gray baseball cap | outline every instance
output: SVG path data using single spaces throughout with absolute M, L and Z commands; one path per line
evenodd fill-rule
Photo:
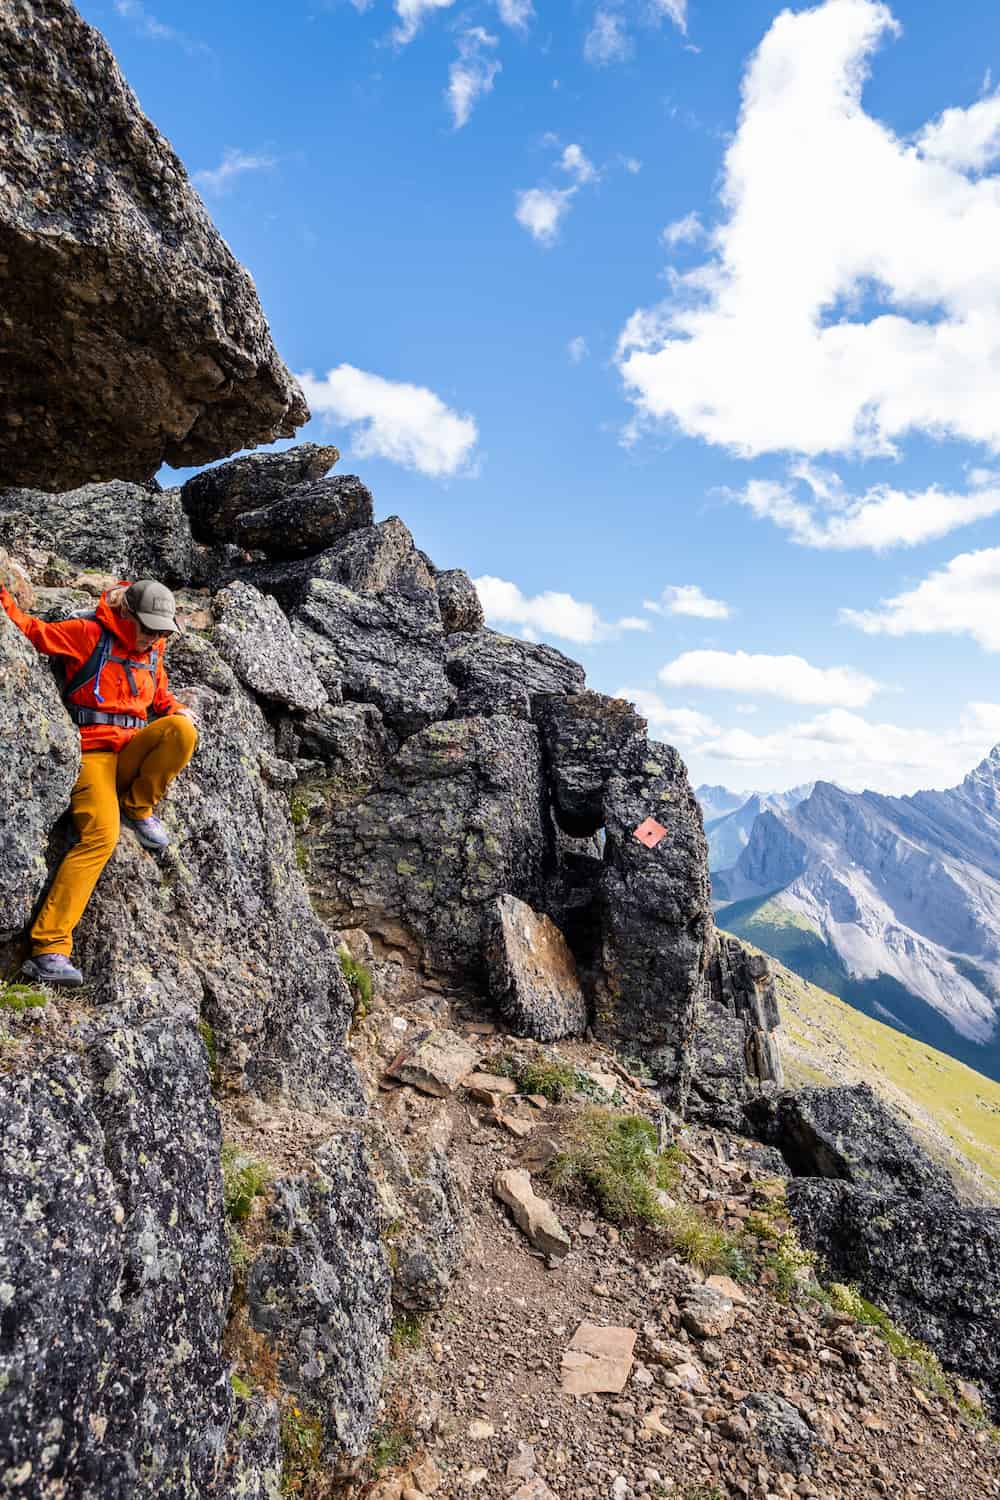
M 178 632 L 180 628 L 176 620 L 176 603 L 173 593 L 157 580 L 143 579 L 132 583 L 126 592 L 125 599 L 129 608 L 148 632 L 161 634 Z

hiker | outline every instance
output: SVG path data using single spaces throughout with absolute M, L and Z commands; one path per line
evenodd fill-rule
M 173 593 L 157 581 L 147 579 L 106 589 L 92 613 L 48 624 L 22 611 L 10 593 L 0 586 L 0 603 L 8 616 L 40 653 L 55 658 L 65 708 L 81 730 L 82 766 L 71 796 L 71 813 L 80 841 L 66 854 L 31 930 L 32 955 L 21 968 L 25 975 L 50 985 L 79 986 L 83 973 L 70 962 L 73 933 L 118 839 L 121 816 L 146 850 L 160 852 L 170 844 L 169 832 L 152 811 L 176 775 L 190 760 L 199 738 L 189 710 L 169 692 L 163 660 L 165 638 L 178 630 Z M 159 717 L 147 723 L 148 709 Z

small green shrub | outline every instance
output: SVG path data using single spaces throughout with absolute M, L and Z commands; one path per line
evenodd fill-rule
M 657 1199 L 657 1188 L 675 1186 L 677 1169 L 674 1157 L 658 1151 L 657 1129 L 648 1119 L 591 1106 L 571 1122 L 566 1130 L 563 1147 L 545 1171 L 554 1188 L 570 1193 L 581 1190 L 595 1198 L 601 1214 L 612 1223 L 638 1223 L 652 1225 L 665 1223 L 665 1211 Z
M 391 1337 L 391 1348 L 394 1356 L 399 1357 L 404 1353 L 420 1347 L 424 1334 L 424 1319 L 419 1313 L 405 1313 L 397 1316 L 393 1323 Z
M 0 983 L 0 1009 L 20 1013 L 30 1009 L 41 1008 L 47 1005 L 49 997 L 42 991 L 20 982 Z
M 239 1146 L 231 1142 L 225 1142 L 222 1147 L 221 1155 L 224 1207 L 226 1216 L 232 1224 L 242 1223 L 249 1217 L 254 1199 L 264 1193 L 270 1181 L 270 1172 L 266 1165 L 242 1150 Z
M 309 814 L 309 808 L 302 798 L 292 793 L 290 800 L 290 809 L 293 826 L 297 829 L 302 828 L 308 820 Z
M 309 1497 L 318 1478 L 322 1476 L 323 1427 L 318 1417 L 302 1411 L 297 1405 L 287 1405 L 282 1413 L 280 1430 L 283 1456 L 281 1491 L 284 1496 Z
M 812 1274 L 811 1280 L 815 1280 L 814 1274 L 817 1263 L 817 1254 L 802 1247 L 795 1229 L 788 1229 L 777 1233 L 772 1242 L 773 1248 L 764 1260 L 764 1267 L 774 1275 L 776 1294 L 781 1301 L 788 1301 L 800 1286 L 799 1272 L 806 1267 Z
M 541 1055 L 526 1059 L 509 1053 L 502 1053 L 493 1056 L 483 1064 L 483 1071 L 514 1080 L 522 1094 L 539 1094 L 554 1103 L 559 1103 L 569 1094 L 579 1090 L 582 1076 L 569 1065 Z
M 253 1393 L 252 1389 L 248 1383 L 241 1377 L 235 1373 L 231 1373 L 230 1378 L 231 1387 L 235 1395 L 242 1400 L 248 1400 L 252 1399 Z
M 208 1021 L 203 1018 L 197 1022 L 197 1029 L 207 1051 L 209 1063 L 209 1077 L 214 1088 L 218 1085 L 219 1079 L 218 1048 L 213 1028 Z
M 357 1023 L 370 1013 L 372 999 L 372 976 L 367 967 L 357 961 L 345 950 L 341 949 L 339 954 L 341 967 L 354 1001 L 353 1022 Z
M 676 1254 L 686 1263 L 694 1266 L 705 1274 L 726 1274 L 737 1280 L 748 1280 L 750 1273 L 749 1261 L 738 1237 L 707 1217 L 700 1209 L 693 1205 L 679 1205 L 666 1211 L 664 1218 L 666 1233 Z
M 368 1453 L 370 1467 L 376 1478 L 383 1470 L 401 1464 L 411 1450 L 413 1439 L 412 1431 L 406 1426 L 387 1422 L 374 1430 L 371 1436 Z

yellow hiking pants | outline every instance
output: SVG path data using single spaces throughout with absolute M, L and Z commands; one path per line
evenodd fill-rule
M 119 802 L 126 817 L 138 820 L 149 816 L 175 776 L 189 763 L 197 743 L 197 732 L 191 720 L 180 714 L 153 721 L 137 733 L 121 751 L 93 751 L 85 753 L 71 799 L 71 814 L 80 839 L 62 861 L 46 899 L 31 930 L 33 954 L 60 953 L 70 956 L 73 931 L 83 914 L 99 878 L 117 842 L 120 829 Z

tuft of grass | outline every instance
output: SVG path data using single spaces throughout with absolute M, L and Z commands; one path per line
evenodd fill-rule
M 838 1283 L 831 1283 L 827 1289 L 832 1305 L 840 1311 L 847 1313 L 859 1323 L 875 1329 L 896 1358 L 908 1366 L 919 1383 L 939 1396 L 950 1399 L 954 1396 L 951 1383 L 935 1354 L 923 1343 L 900 1329 L 886 1313 L 863 1297 L 857 1287 Z
M 799 1274 L 803 1269 L 809 1269 L 811 1282 L 816 1280 L 815 1274 L 818 1258 L 816 1253 L 803 1247 L 794 1228 L 776 1232 L 772 1242 L 773 1247 L 765 1259 L 764 1266 L 774 1277 L 776 1294 L 779 1300 L 787 1302 L 801 1286 Z
M 297 829 L 301 829 L 307 823 L 309 816 L 309 808 L 304 800 L 299 796 L 293 793 L 290 797 L 290 810 L 292 825 Z
M 295 838 L 295 858 L 297 867 L 302 874 L 307 874 L 309 869 L 309 856 L 308 851 L 304 842 L 301 838 Z
M 252 1399 L 253 1393 L 252 1389 L 246 1380 L 233 1371 L 230 1376 L 230 1381 L 233 1392 L 240 1400 L 248 1400 Z
M 209 1064 L 209 1076 L 213 1088 L 217 1087 L 220 1079 L 217 1044 L 213 1028 L 207 1020 L 200 1018 L 197 1024 L 197 1029 L 207 1051 Z
M 0 1009 L 21 1013 L 30 1009 L 46 1007 L 49 998 L 44 992 L 26 984 L 14 981 L 7 983 L 0 983 Z
M 255 1198 L 263 1195 L 270 1181 L 270 1171 L 266 1165 L 244 1151 L 233 1142 L 225 1142 L 222 1147 L 221 1156 L 223 1187 L 224 1211 L 231 1224 L 240 1224 L 248 1218 Z
M 657 1190 L 677 1185 L 677 1152 L 659 1153 L 656 1127 L 645 1117 L 624 1114 L 594 1106 L 583 1111 L 567 1126 L 563 1147 L 545 1171 L 554 1188 L 570 1193 L 582 1191 L 595 1199 L 602 1215 L 612 1223 L 664 1224 L 667 1214 L 657 1198 Z
M 726 1274 L 739 1282 L 750 1278 L 750 1264 L 739 1238 L 712 1220 L 694 1205 L 684 1204 L 666 1211 L 664 1220 L 667 1236 L 675 1253 L 686 1263 L 694 1266 L 705 1274 Z
M 406 1352 L 417 1349 L 422 1343 L 424 1335 L 424 1317 L 418 1313 L 405 1313 L 396 1317 L 393 1323 L 391 1335 L 391 1350 L 394 1357 L 399 1357 Z
M 376 1477 L 386 1469 L 400 1465 L 411 1451 L 413 1444 L 413 1432 L 407 1425 L 386 1422 L 373 1431 L 369 1444 L 368 1457 L 371 1470 Z
M 280 1432 L 283 1456 L 281 1495 L 307 1497 L 314 1493 L 318 1482 L 325 1476 L 322 1460 L 323 1440 L 323 1428 L 319 1417 L 301 1410 L 297 1405 L 289 1404 L 282 1411 Z
M 510 1053 L 500 1053 L 487 1060 L 483 1065 L 483 1070 L 515 1081 L 521 1093 L 541 1095 L 553 1103 L 562 1102 L 568 1095 L 578 1090 L 581 1083 L 581 1075 L 570 1065 L 542 1055 L 529 1058 L 522 1058 Z
M 341 968 L 354 1002 L 353 1015 L 353 1025 L 365 1018 L 371 1010 L 372 992 L 372 976 L 367 967 L 354 959 L 345 949 L 341 949 L 339 955 Z

